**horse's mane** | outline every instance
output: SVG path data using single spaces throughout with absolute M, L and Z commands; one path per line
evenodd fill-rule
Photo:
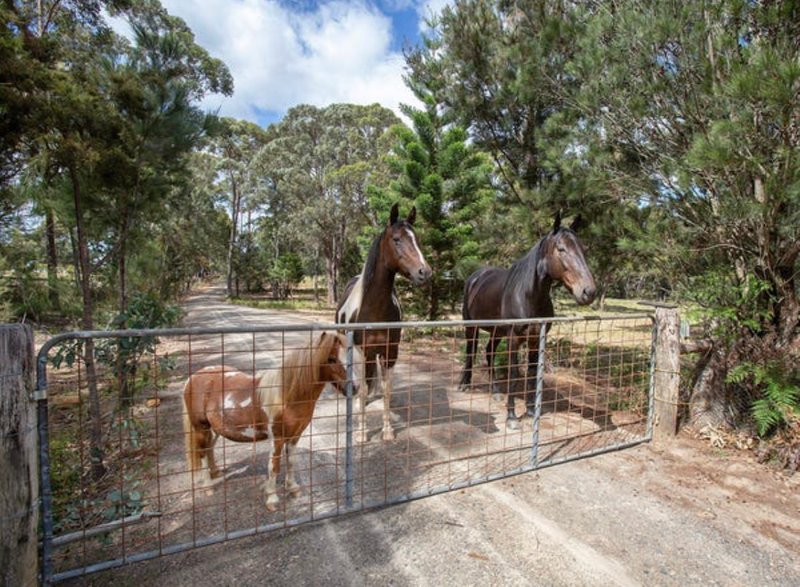
M 341 334 L 330 332 L 319 340 L 315 341 L 311 347 L 300 348 L 286 355 L 281 366 L 263 375 L 257 384 L 259 400 L 262 404 L 273 403 L 268 396 L 275 394 L 280 394 L 282 404 L 287 405 L 299 397 L 309 394 L 315 384 L 320 383 L 319 376 L 320 367 L 327 359 L 333 345 Z
M 542 258 L 545 241 L 555 234 L 549 231 L 545 236 L 540 239 L 523 257 L 514 262 L 510 268 L 506 283 L 506 287 L 518 284 L 530 285 L 536 280 L 538 272 L 538 267 L 540 259 Z
M 362 284 L 371 282 L 375 274 L 377 266 L 377 262 L 380 256 L 380 244 L 388 228 L 386 228 L 379 233 L 372 243 L 369 251 L 361 274 Z

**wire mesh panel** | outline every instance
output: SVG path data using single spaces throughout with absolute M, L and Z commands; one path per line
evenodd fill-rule
M 522 349 L 517 370 L 507 343 L 500 343 L 495 352 L 493 377 L 482 353 L 476 357 L 471 386 L 459 385 L 465 358 L 463 322 L 403 324 L 398 361 L 391 370 L 381 369 L 385 383 L 362 381 L 362 389 L 391 390 L 390 417 L 395 439 L 383 440 L 384 398 L 372 397 L 362 415 L 354 386 L 309 382 L 320 393 L 277 398 L 275 391 L 287 386 L 286 365 L 313 367 L 314 379 L 323 379 L 322 359 L 307 353 L 321 341 L 321 328 L 294 326 L 248 331 L 202 331 L 182 330 L 142 333 L 64 336 L 52 344 L 47 386 L 51 506 L 45 517 L 46 567 L 55 581 L 105 568 L 357 510 L 430 495 L 648 440 L 653 322 L 647 315 L 598 320 L 560 319 L 547 323 L 538 348 Z M 297 447 L 289 454 L 283 453 L 271 504 L 265 492 L 273 441 L 265 430 Z M 518 424 L 509 421 L 507 392 L 513 393 Z M 216 467 L 209 470 L 207 457 L 193 467 L 189 448 L 197 456 L 213 455 Z M 192 443 L 201 432 L 216 440 L 212 447 Z M 185 390 L 203 396 L 186 410 Z M 185 416 L 205 410 L 196 429 Z M 306 417 L 309 424 L 297 438 L 297 422 Z M 272 413 L 272 425 L 264 427 L 260 413 Z M 477 348 L 485 348 L 490 336 L 483 332 Z M 215 403 L 210 388 L 217 385 L 221 399 Z M 348 367 L 347 353 L 333 357 Z M 539 321 L 514 326 L 542 328 Z M 363 418 L 367 439 L 358 438 Z M 373 325 L 348 325 L 359 330 Z

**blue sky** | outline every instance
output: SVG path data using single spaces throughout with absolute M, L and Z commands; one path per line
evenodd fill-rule
M 265 125 L 280 119 L 291 106 L 304 103 L 319 106 L 343 102 L 362 104 L 378 103 L 397 111 L 400 103 L 416 104 L 416 100 L 401 81 L 404 69 L 403 48 L 418 43 L 425 17 L 440 10 L 449 0 L 328 0 L 320 2 L 304 0 L 162 0 L 163 6 L 172 14 L 183 18 L 194 32 L 198 43 L 227 64 L 234 78 L 235 92 L 233 97 L 208 96 L 201 106 L 227 116 L 246 119 Z

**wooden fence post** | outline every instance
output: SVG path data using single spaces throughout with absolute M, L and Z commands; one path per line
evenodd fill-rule
M 677 435 L 679 393 L 680 353 L 680 318 L 677 308 L 658 306 L 655 311 L 656 342 L 654 362 L 654 424 L 653 435 L 655 441 L 664 441 Z
M 34 586 L 39 584 L 38 534 L 39 516 L 39 501 L 36 404 L 30 398 L 33 389 L 35 364 L 32 329 L 26 324 L 2 324 L 0 328 L 0 585 L 5 586 Z

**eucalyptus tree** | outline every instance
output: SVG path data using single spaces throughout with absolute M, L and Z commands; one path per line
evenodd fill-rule
M 210 64 L 193 54 L 197 51 L 183 22 L 168 15 L 157 3 L 145 2 L 126 13 L 134 31 L 134 42 L 126 53 L 126 58 L 108 64 L 113 82 L 111 93 L 119 108 L 125 128 L 120 146 L 126 165 L 117 169 L 115 211 L 119 223 L 116 230 L 117 252 L 115 259 L 119 281 L 118 295 L 120 312 L 125 313 L 127 296 L 126 288 L 128 243 L 132 227 L 138 228 L 138 239 L 146 238 L 149 227 L 163 215 L 164 201 L 169 192 L 184 181 L 187 156 L 207 130 L 209 117 L 192 103 L 202 97 L 205 89 L 231 94 L 232 86 L 229 74 L 214 61 Z
M 361 227 L 372 220 L 368 208 L 367 188 L 381 154 L 382 145 L 380 138 L 389 127 L 399 121 L 390 110 L 376 104 L 365 106 L 346 104 L 335 104 L 324 108 L 305 105 L 292 108 L 281 122 L 273 127 L 274 137 L 259 155 L 262 177 L 270 186 L 271 208 L 286 211 L 286 218 L 305 242 L 308 250 L 319 250 L 325 259 L 329 304 L 335 303 L 340 279 L 340 269 L 348 247 Z
M 268 141 L 269 134 L 257 125 L 247 121 L 226 118 L 221 120 L 214 132 L 209 138 L 203 150 L 210 156 L 215 174 L 213 185 L 220 200 L 224 202 L 229 215 L 226 261 L 226 287 L 229 296 L 238 295 L 238 278 L 237 267 L 242 243 L 241 234 L 241 225 L 244 211 L 252 212 L 264 195 L 264 185 L 254 166 L 256 156 L 260 150 Z
M 166 14 L 158 2 L 146 0 L 127 2 L 45 2 L 4 4 L 4 15 L 13 15 L 12 34 L 35 63 L 47 83 L 21 88 L 28 95 L 30 111 L 26 113 L 26 127 L 15 148 L 17 157 L 25 160 L 26 166 L 53 186 L 53 208 L 59 212 L 61 222 L 69 231 L 74 251 L 77 279 L 82 300 L 81 327 L 90 331 L 95 325 L 97 283 L 108 283 L 103 270 L 119 258 L 120 249 L 127 241 L 127 228 L 142 208 L 129 205 L 138 199 L 154 201 L 172 162 L 179 158 L 179 151 L 189 149 L 198 129 L 199 116 L 180 117 L 192 128 L 189 132 L 170 117 L 173 107 L 187 112 L 186 104 L 209 90 L 230 92 L 230 76 L 223 64 L 194 44 L 191 33 L 182 21 Z M 90 394 L 90 404 L 93 472 L 97 478 L 103 474 L 101 414 L 97 387 L 93 341 L 87 340 L 83 352 Z M 120 11 L 137 27 L 150 33 L 147 39 L 155 44 L 140 43 L 134 51 L 127 42 L 112 32 L 102 18 L 100 8 L 105 5 L 112 12 Z M 154 155 L 156 142 L 171 146 Z M 33 42 L 31 30 L 41 33 Z M 154 176 L 161 176 L 157 182 L 149 183 Z

